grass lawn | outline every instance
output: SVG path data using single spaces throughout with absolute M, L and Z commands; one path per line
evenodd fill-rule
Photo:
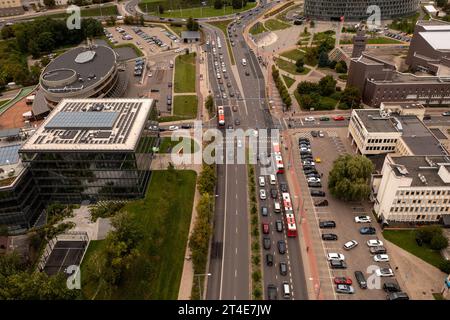
M 288 88 L 290 88 L 295 82 L 295 80 L 291 78 L 284 75 L 282 75 L 283 78 Z
M 425 261 L 434 266 L 439 267 L 439 264 L 444 260 L 441 255 L 439 251 L 432 250 L 425 244 L 418 246 L 415 240 L 415 234 L 414 230 L 384 230 L 383 233 L 384 237 L 388 240 L 407 251 Z
M 167 10 L 162 14 L 157 15 L 161 17 L 172 18 L 190 18 L 188 17 L 197 18 L 201 18 L 218 16 L 229 15 L 235 13 L 245 11 L 253 8 L 256 6 L 256 2 L 251 3 L 249 2 L 244 8 L 238 9 L 233 9 L 231 5 L 221 9 L 214 9 L 214 7 L 201 7 L 181 9 L 176 10 L 172 11 Z M 144 8 L 145 11 L 145 5 Z
M 198 100 L 196 95 L 181 95 L 179 96 L 174 96 L 173 106 L 174 108 L 174 115 L 181 116 L 185 118 L 186 119 L 191 119 L 196 118 L 197 112 Z
M 367 41 L 368 44 L 401 44 L 404 43 L 398 40 L 386 37 L 381 37 L 368 38 Z M 346 40 L 340 40 L 340 44 L 352 44 L 352 40 L 348 39 Z
M 177 141 L 173 141 L 172 142 L 171 137 L 165 137 L 161 139 L 160 149 L 160 153 L 170 153 L 173 148 L 173 147 L 182 142 L 182 140 Z M 189 153 L 193 153 L 197 151 L 199 148 L 198 144 L 191 139 L 190 138 L 190 143 L 191 147 L 189 151 Z M 177 151 L 181 148 L 177 148 L 177 149 L 173 151 Z
M 195 58 L 195 53 L 191 53 L 187 55 L 183 54 L 176 57 L 175 64 L 175 71 L 174 88 L 174 92 L 179 93 L 191 92 L 195 92 L 195 75 L 196 71 Z
M 319 104 L 315 107 L 315 111 L 322 110 L 333 110 L 338 102 L 338 100 L 334 99 L 331 97 L 320 97 Z M 300 94 L 296 89 L 294 92 L 294 96 L 296 99 L 300 107 L 304 110 L 301 105 L 300 100 Z
M 264 24 L 266 28 L 272 31 L 280 30 L 285 29 L 291 27 L 291 25 L 276 19 L 268 19 Z
M 301 51 L 297 49 L 292 49 L 294 50 L 287 51 L 282 53 L 281 56 L 285 57 L 292 60 L 296 61 L 299 59 L 304 57 L 304 52 Z
M 110 6 L 103 6 L 100 12 L 100 8 L 89 8 L 81 9 L 81 16 L 83 17 L 104 16 L 117 16 L 118 14 L 118 10 L 115 4 Z M 50 18 L 63 18 L 69 16 L 69 14 L 65 13 L 61 13 L 49 15 L 44 15 L 41 17 Z
M 168 28 L 169 28 L 175 32 L 180 38 L 181 36 L 181 32 L 183 31 L 187 31 L 187 28 L 183 25 L 169 25 Z
M 284 60 L 279 58 L 277 58 L 276 61 L 277 66 L 281 69 L 292 74 L 297 75 L 303 75 L 307 74 L 310 70 L 309 68 L 305 67 L 304 66 L 304 70 L 302 73 L 298 73 L 296 70 L 296 68 L 295 64 Z
M 108 296 L 100 290 L 97 299 L 133 299 L 172 300 L 177 299 L 184 260 L 184 255 L 186 247 L 195 191 L 196 175 L 195 171 L 165 171 L 153 171 L 151 180 L 145 198 L 127 203 L 123 210 L 129 212 L 144 230 L 145 237 L 137 248 L 140 254 L 131 264 L 130 268 L 123 276 L 118 288 Z M 92 241 L 89 247 L 81 268 L 86 268 L 91 262 L 92 253 L 103 249 L 105 241 Z M 84 282 L 82 286 L 85 297 L 91 298 L 97 288 L 97 284 Z M 85 277 L 81 279 L 89 279 Z
M 264 26 L 264 24 L 260 22 L 256 22 L 249 30 L 250 34 L 255 35 L 268 31 Z

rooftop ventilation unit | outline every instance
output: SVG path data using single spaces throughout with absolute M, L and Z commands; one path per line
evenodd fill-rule
M 398 166 L 397 167 L 397 168 L 400 174 L 405 175 L 407 175 L 409 173 L 405 166 L 401 165 L 400 165 Z
M 396 124 L 397 125 L 395 125 L 398 130 L 398 131 L 402 132 L 403 130 L 402 124 L 401 123 L 398 119 L 394 117 L 393 119 L 395 120 Z
M 429 166 L 433 167 L 436 166 L 436 162 L 435 164 L 431 159 L 426 156 L 425 159 L 425 160 L 429 165 Z
M 426 185 L 428 184 L 425 176 L 419 173 L 418 172 L 418 176 L 422 183 L 424 183 Z

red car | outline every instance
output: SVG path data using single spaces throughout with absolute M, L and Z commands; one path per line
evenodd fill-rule
M 334 115 L 333 120 L 337 121 L 341 121 L 345 120 L 344 116 L 335 116 Z
M 262 225 L 263 233 L 265 234 L 269 234 L 269 224 L 267 223 L 263 223 Z
M 343 284 L 350 285 L 352 284 L 352 280 L 350 278 L 344 277 L 335 277 L 334 279 L 334 283 L 337 284 Z

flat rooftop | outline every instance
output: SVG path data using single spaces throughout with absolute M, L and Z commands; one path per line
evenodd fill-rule
M 440 32 L 419 32 L 418 34 L 432 47 L 436 50 L 450 50 L 450 41 L 447 40 L 450 39 L 450 30 L 447 26 L 446 29 L 440 30 Z
M 147 121 L 150 110 L 153 103 L 153 99 L 64 99 L 50 114 L 45 121 L 21 148 L 20 152 L 53 151 L 134 151 L 136 146 Z
M 21 146 L 21 139 L 10 141 L 0 141 L 0 188 L 11 186 L 15 181 L 18 176 L 24 171 L 24 167 L 19 156 L 19 150 Z
M 445 183 L 438 174 L 439 167 L 437 163 L 445 163 L 450 165 L 450 158 L 445 156 L 404 156 L 402 157 L 391 157 L 395 165 L 390 165 L 394 169 L 394 173 L 398 176 L 402 176 L 409 177 L 413 179 L 411 186 L 420 187 L 450 186 L 450 183 Z M 421 180 L 420 176 L 423 176 L 426 181 L 426 184 Z
M 354 110 L 363 123 L 365 127 L 368 132 L 398 132 L 391 118 L 385 117 L 387 118 L 382 118 L 380 114 L 380 109 L 358 109 Z

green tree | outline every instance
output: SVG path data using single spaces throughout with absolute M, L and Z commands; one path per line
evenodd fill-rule
M 186 26 L 189 31 L 198 31 L 199 29 L 199 25 L 197 21 L 193 20 L 192 16 L 191 18 L 190 16 L 187 21 Z
M 299 102 L 300 105 L 302 109 L 308 110 L 312 108 L 317 108 L 318 105 L 320 101 L 320 97 L 317 93 L 313 93 L 311 94 L 306 94 L 300 95 Z
M 330 75 L 324 76 L 326 77 L 321 78 L 318 85 L 320 94 L 323 96 L 329 96 L 334 93 L 336 89 L 336 85 L 337 81 Z
M 329 60 L 328 53 L 325 51 L 320 51 L 318 59 L 318 66 L 321 67 L 327 67 L 329 64 Z
M 8 39 L 14 37 L 14 30 L 12 26 L 4 26 L 1 30 L 1 35 L 2 39 Z
M 302 73 L 304 70 L 304 58 L 302 57 L 300 58 L 296 61 L 296 71 L 300 73 Z
M 450 261 L 448 260 L 444 260 L 440 262 L 439 269 L 443 272 L 447 274 L 450 274 Z
M 214 9 L 222 9 L 224 4 L 223 5 L 223 1 L 221 0 L 215 0 L 214 3 Z
M 341 60 L 342 61 L 337 62 L 335 68 L 336 72 L 339 73 L 347 73 L 347 65 L 345 61 Z
M 360 107 L 361 101 L 361 93 L 359 89 L 357 87 L 347 86 L 342 93 L 341 96 L 340 102 L 344 104 L 347 108 L 356 109 Z
M 45 6 L 49 8 L 54 8 L 55 6 L 55 0 L 45 0 L 43 1 Z
M 233 9 L 240 9 L 246 6 L 247 4 L 247 0 L 232 0 L 231 2 Z
M 369 183 L 371 174 L 374 170 L 374 166 L 370 160 L 364 156 L 360 155 L 355 156 L 346 154 L 347 155 L 341 155 L 338 159 L 334 161 L 332 169 L 329 174 L 328 186 L 331 193 L 336 198 L 346 201 L 360 201 L 368 198 L 370 191 Z
M 199 176 L 198 181 L 198 189 L 201 194 L 206 193 L 213 194 L 214 192 L 215 187 L 217 178 L 216 175 L 215 171 L 215 167 L 216 166 L 204 164 L 203 167 L 202 171 Z
M 318 84 L 313 82 L 307 81 L 301 81 L 297 86 L 297 91 L 301 94 L 309 94 L 313 92 L 317 92 L 319 89 L 319 88 Z
M 437 7 L 441 7 L 441 8 L 447 5 L 448 1 L 449 0 L 436 0 L 436 3 Z
M 314 28 L 315 27 L 315 23 L 314 20 L 311 20 L 310 23 L 310 28 Z
M 442 234 L 437 234 L 432 237 L 430 244 L 430 248 L 434 250 L 440 250 L 444 249 L 448 247 L 448 239 L 441 233 Z
M 214 114 L 215 110 L 213 97 L 210 95 L 209 95 L 206 100 L 205 105 L 206 108 L 210 116 L 210 117 Z
M 108 27 L 109 26 L 115 26 L 116 24 L 116 17 L 114 16 L 110 16 L 107 20 Z
M 432 239 L 437 235 L 442 235 L 442 230 L 439 226 L 433 225 L 429 225 L 431 226 L 424 226 L 419 228 L 415 230 L 415 237 L 419 239 L 425 243 L 430 244 Z

